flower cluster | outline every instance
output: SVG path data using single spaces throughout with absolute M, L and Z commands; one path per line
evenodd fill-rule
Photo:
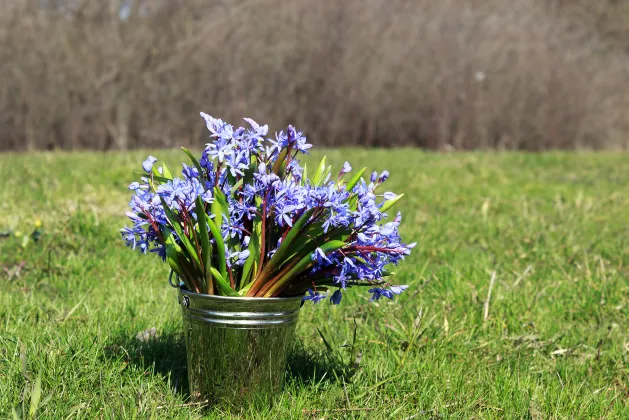
M 180 177 L 174 177 L 166 165 L 156 166 L 157 159 L 151 156 L 143 162 L 144 176 L 128 188 L 135 191 L 129 204 L 131 211 L 126 213 L 134 225 L 121 230 L 125 244 L 144 253 L 154 252 L 167 262 L 185 287 L 194 292 L 232 296 L 268 297 L 306 295 L 303 299 L 316 302 L 328 296 L 319 292 L 335 288 L 329 300 L 336 305 L 341 302 L 343 289 L 357 285 L 370 286 L 371 301 L 401 293 L 408 286 L 392 286 L 384 280 L 392 273 L 386 268 L 398 264 L 415 244 L 404 244 L 399 236 L 400 214 L 387 222 L 387 211 L 403 196 L 388 192 L 376 192 L 389 176 L 388 172 L 372 173 L 368 180 L 363 179 L 364 169 L 353 173 L 348 161 L 334 177 L 324 158 L 309 177 L 307 165 L 301 166 L 297 155 L 308 153 L 311 146 L 304 135 L 291 126 L 268 139 L 268 125 L 261 126 L 251 119 L 245 119 L 249 127 L 235 127 L 201 112 L 213 141 L 207 144 L 199 160 L 184 148 L 193 166 L 183 165 Z

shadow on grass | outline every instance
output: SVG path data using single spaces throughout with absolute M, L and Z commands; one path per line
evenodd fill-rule
M 160 334 L 147 330 L 143 336 L 122 332 L 112 337 L 104 352 L 108 359 L 122 360 L 147 372 L 159 375 L 166 380 L 173 391 L 189 398 L 189 389 L 186 360 L 186 352 L 183 334 L 178 332 L 164 332 Z M 341 361 L 327 354 L 310 351 L 304 347 L 300 341 L 295 341 L 287 358 L 286 382 L 307 385 L 328 381 L 334 382 L 343 378 L 347 379 L 353 373 Z
M 185 344 L 182 333 L 166 332 L 159 334 L 152 334 L 148 329 L 143 335 L 130 333 L 122 332 L 110 339 L 110 343 L 105 348 L 105 356 L 110 359 L 122 359 L 131 365 L 139 367 L 143 370 L 163 377 L 174 391 L 188 397 L 189 389 L 187 373 Z
M 287 373 L 286 382 L 293 382 L 302 383 L 306 385 L 323 382 L 333 382 L 347 380 L 355 373 L 354 367 L 345 363 L 340 355 L 336 354 L 314 351 L 310 351 L 304 347 L 301 342 L 296 341 L 287 359 Z

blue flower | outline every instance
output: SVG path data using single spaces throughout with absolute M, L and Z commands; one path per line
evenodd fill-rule
M 221 139 L 228 139 L 232 137 L 233 131 L 233 127 L 219 119 L 213 117 L 205 113 L 201 112 L 200 115 L 205 120 L 207 128 L 211 132 L 213 137 L 217 137 Z
M 390 286 L 390 291 L 397 295 L 401 294 L 401 293 L 409 287 L 408 285 L 401 285 L 397 286 Z
M 330 263 L 331 262 L 329 258 L 326 255 L 321 248 L 317 247 L 315 251 L 311 256 L 311 260 L 315 261 L 315 259 L 317 264 L 321 264 L 324 262 Z
M 150 173 L 152 170 L 154 163 L 157 162 L 158 159 L 152 156 L 150 156 L 143 162 L 142 166 L 145 172 Z
M 197 169 L 193 167 L 191 167 L 185 164 L 181 164 L 183 165 L 182 174 L 186 179 L 196 178 L 200 177 Z
M 253 120 L 249 118 L 243 118 L 250 125 L 252 129 L 247 132 L 247 139 L 251 142 L 252 140 L 256 142 L 251 146 L 257 146 L 258 141 L 261 142 L 265 139 L 264 138 L 268 133 L 268 125 L 261 126 Z
M 161 258 L 164 263 L 166 260 L 166 250 L 165 246 L 162 246 L 160 245 L 150 250 L 150 252 L 154 253 Z
M 307 153 L 307 150 L 311 148 L 312 144 L 306 143 L 306 138 L 302 132 L 297 132 L 292 125 L 289 125 L 287 129 L 288 143 L 293 146 L 294 149 L 298 150 L 303 153 Z
M 289 125 L 286 132 L 283 131 L 278 134 L 276 132 L 276 141 L 270 140 L 268 141 L 274 146 L 270 149 L 276 158 L 282 149 L 290 147 L 292 150 L 296 150 L 303 153 L 307 153 L 307 150 L 311 148 L 311 144 L 306 143 L 306 137 L 300 132 L 296 131 L 292 125 Z
M 288 225 L 288 226 L 292 227 L 292 215 L 299 207 L 292 205 L 286 205 L 276 208 L 276 219 L 279 226 L 284 226 L 284 224 Z
M 229 259 L 232 260 L 230 259 L 236 258 L 237 260 L 233 263 L 236 265 L 243 265 L 246 261 L 250 254 L 250 250 L 246 250 L 239 252 L 235 252 L 229 255 Z
M 276 174 L 272 173 L 268 174 L 266 172 L 266 164 L 262 161 L 258 167 L 258 172 L 254 174 L 255 179 L 261 184 L 260 189 L 264 188 L 279 182 L 279 178 Z
M 214 171 L 214 164 L 212 160 L 212 158 L 209 154 L 209 146 L 206 146 L 206 148 L 203 152 L 199 161 L 200 166 L 204 169 L 208 175 L 211 174 L 213 175 Z
M 126 245 L 130 247 L 135 250 L 137 246 L 138 240 L 137 236 L 140 235 L 140 236 L 145 232 L 140 232 L 137 230 L 126 226 L 120 230 L 121 233 Z
M 389 299 L 393 299 L 393 293 L 389 290 L 382 288 L 373 288 L 368 290 L 368 292 L 373 294 L 370 300 L 369 301 L 371 302 L 375 300 L 379 300 L 382 296 L 389 298 Z
M 208 189 L 200 195 L 203 201 L 207 203 L 211 203 L 213 200 L 213 193 L 211 189 Z
M 342 297 L 342 293 L 340 289 L 337 289 L 332 295 L 330 299 L 331 303 L 335 305 L 336 305 L 340 304 Z
M 380 235 L 387 237 L 393 235 L 397 232 L 397 228 L 398 224 L 394 222 L 393 222 L 385 224 L 381 229 L 380 227 Z
M 160 185 L 157 190 L 157 194 L 162 197 L 168 206 L 177 210 L 182 210 L 181 203 L 189 210 L 193 208 L 197 196 L 201 195 L 206 202 L 209 197 L 205 193 L 197 178 L 186 179 L 176 178 Z
M 315 304 L 327 297 L 327 294 L 323 295 L 317 292 L 313 292 L 312 289 L 308 289 L 309 296 L 304 296 L 301 301 L 305 301 L 310 300 Z

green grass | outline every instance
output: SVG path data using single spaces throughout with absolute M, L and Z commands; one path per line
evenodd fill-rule
M 368 304 L 366 290 L 352 290 L 338 307 L 305 305 L 302 311 L 285 391 L 265 413 L 245 412 L 245 418 L 470 418 L 629 418 L 629 297 L 627 236 L 629 229 L 629 155 L 581 153 L 509 154 L 432 154 L 414 150 L 376 151 L 345 149 L 326 153 L 335 166 L 348 159 L 357 167 L 392 171 L 387 190 L 407 193 L 402 203 L 404 240 L 420 243 L 400 269 L 396 281 L 412 287 L 396 300 Z M 221 417 L 221 408 L 187 407 L 185 353 L 181 335 L 181 317 L 174 290 L 167 285 L 168 268 L 151 256 L 141 256 L 124 247 L 117 231 L 125 222 L 124 213 L 129 194 L 126 188 L 146 153 L 125 154 L 61 154 L 0 155 L 0 232 L 32 232 L 36 218 L 42 220 L 41 238 L 27 242 L 14 234 L 0 237 L 0 416 L 5 417 L 23 403 L 28 412 L 35 381 L 41 375 L 41 397 L 35 411 L 43 418 L 158 418 Z M 186 157 L 178 151 L 153 152 L 173 166 Z M 136 339 L 136 333 L 155 327 L 157 336 L 146 342 Z M 335 350 L 331 354 L 316 331 L 318 326 Z M 496 277 L 487 303 L 493 272 Z

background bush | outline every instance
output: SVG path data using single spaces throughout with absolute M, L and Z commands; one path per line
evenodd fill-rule
M 236 122 L 245 115 L 271 124 L 272 130 L 293 123 L 317 145 L 414 146 L 442 149 L 501 148 L 538 150 L 549 148 L 625 148 L 629 141 L 629 5 L 622 1 L 584 0 L 290 0 L 171 0 L 135 2 L 121 14 L 121 1 L 15 0 L 4 2 L 0 18 L 0 150 L 65 149 L 86 148 L 103 150 L 145 147 L 199 146 L 208 139 L 199 110 Z

